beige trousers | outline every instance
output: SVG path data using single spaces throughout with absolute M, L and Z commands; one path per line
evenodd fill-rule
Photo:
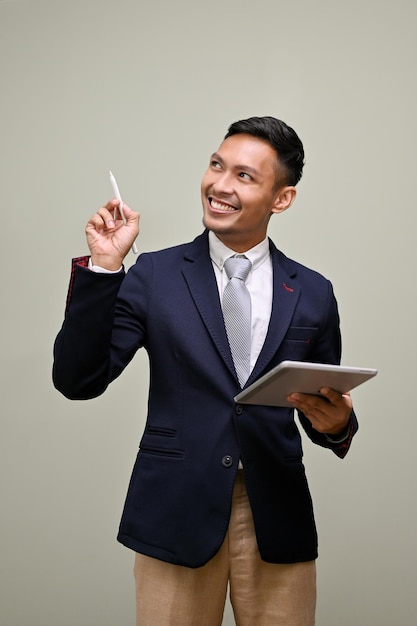
M 284 565 L 267 563 L 261 560 L 257 546 L 251 511 L 243 479 L 243 472 L 239 471 L 233 495 L 231 519 L 228 532 L 220 550 L 205 566 L 194 569 L 168 563 L 136 553 L 135 565 L 137 626 L 221 626 L 228 584 L 230 588 L 230 598 L 237 626 L 315 626 L 316 576 L 315 561 Z

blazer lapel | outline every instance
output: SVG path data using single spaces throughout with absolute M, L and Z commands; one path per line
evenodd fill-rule
M 272 242 L 270 242 L 271 253 L 273 269 L 273 301 L 270 321 L 264 344 L 256 363 L 246 384 L 251 383 L 263 373 L 276 353 L 290 325 L 300 294 L 300 290 L 294 280 L 296 272 L 289 266 L 288 259 L 281 253 L 276 248 Z
M 207 230 L 191 243 L 185 254 L 184 261 L 183 274 L 189 288 L 191 296 L 208 331 L 219 353 L 235 378 L 236 375 L 224 325 L 223 316 L 215 277 L 209 253 Z M 276 353 L 290 325 L 301 291 L 294 280 L 296 273 L 294 267 L 282 253 L 276 249 L 275 245 L 270 240 L 270 246 L 273 269 L 273 302 L 270 321 L 264 344 L 256 363 L 245 386 L 249 385 L 264 372 Z
M 209 253 L 207 232 L 205 232 L 192 242 L 185 256 L 185 264 L 183 270 L 183 275 L 188 285 L 191 296 L 208 331 L 219 353 L 232 373 L 236 376 L 229 346 L 227 339 L 217 284 Z

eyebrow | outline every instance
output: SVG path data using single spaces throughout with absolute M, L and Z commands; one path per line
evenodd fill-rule
M 252 173 L 256 176 L 260 175 L 259 171 L 255 168 L 251 166 L 247 165 L 240 165 L 238 164 L 234 166 L 235 171 L 236 170 L 241 170 Z M 217 153 L 213 153 L 210 158 L 211 160 L 213 159 L 218 161 L 222 164 L 224 165 L 225 163 L 223 158 Z

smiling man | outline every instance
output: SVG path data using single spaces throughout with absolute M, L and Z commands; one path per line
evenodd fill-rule
M 211 159 L 201 184 L 204 230 L 193 242 L 141 256 L 126 275 L 122 263 L 138 233 L 139 215 L 125 205 L 126 224 L 120 217 L 117 199 L 111 200 L 88 221 L 86 232 L 90 256 L 74 259 L 65 319 L 55 343 L 54 384 L 69 399 L 85 399 L 99 396 L 123 370 L 141 346 L 148 352 L 151 372 L 147 418 L 120 525 L 118 540 L 135 552 L 137 626 L 221 626 L 228 585 L 237 626 L 312 626 L 315 622 L 317 537 L 312 505 L 305 474 L 300 433 L 293 417 L 296 408 L 302 427 L 313 442 L 344 458 L 358 426 L 349 395 L 322 388 L 320 397 L 294 393 L 290 398 L 294 408 L 239 405 L 233 401 L 238 391 L 285 359 L 340 363 L 341 347 L 338 310 L 332 287 L 326 278 L 286 257 L 267 237 L 268 220 L 292 206 L 304 164 L 303 145 L 293 129 L 274 117 L 255 117 L 234 123 Z
M 270 144 L 246 133 L 240 134 L 229 134 L 216 153 L 212 155 L 209 167 L 202 181 L 202 198 L 204 214 L 204 223 L 207 228 L 217 234 L 224 244 L 237 252 L 245 252 L 259 243 L 265 238 L 268 225 L 271 215 L 280 213 L 290 207 L 296 195 L 296 188 L 287 184 L 288 176 L 283 166 L 279 166 L 276 153 Z

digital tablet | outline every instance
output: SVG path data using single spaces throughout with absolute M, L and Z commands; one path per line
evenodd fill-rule
M 287 397 L 290 393 L 297 392 L 318 395 L 321 388 L 326 387 L 333 389 L 341 393 L 345 393 L 358 386 L 376 375 L 378 370 L 370 368 L 352 367 L 296 361 L 284 361 L 238 394 L 234 399 L 237 403 L 286 407 L 293 406 L 287 401 Z

